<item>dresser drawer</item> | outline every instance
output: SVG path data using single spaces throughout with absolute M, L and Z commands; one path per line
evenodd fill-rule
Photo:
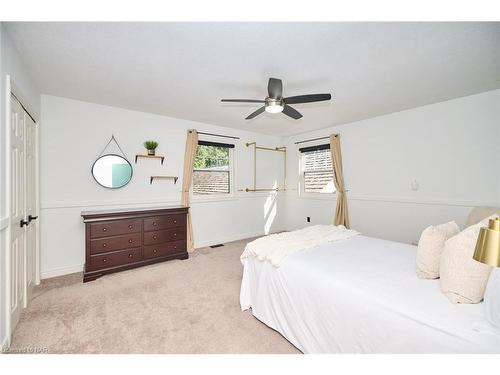
M 130 248 L 140 247 L 142 242 L 142 237 L 141 233 L 135 233 L 131 234 L 112 237 L 108 237 L 99 239 L 91 239 L 90 244 L 91 254 L 95 254 Z
M 165 230 L 150 232 L 144 232 L 144 245 L 150 245 L 162 243 L 167 242 L 180 240 L 185 238 L 186 228 L 175 228 L 173 229 Z
M 158 257 L 162 257 L 176 254 L 186 252 L 186 246 L 185 241 L 178 241 L 174 242 L 164 243 L 162 244 L 145 246 L 144 248 L 143 255 L 144 259 L 149 259 Z
M 186 227 L 186 215 L 166 215 L 164 216 L 157 216 L 144 219 L 144 231 L 155 231 L 167 229 L 177 227 Z
M 132 220 L 118 220 L 106 222 L 92 223 L 90 225 L 90 232 L 91 238 L 96 238 L 105 237 L 124 234 L 141 232 L 142 228 L 142 219 L 134 219 Z
M 90 257 L 90 264 L 87 268 L 87 270 L 96 270 L 110 268 L 128 264 L 140 261 L 142 258 L 141 248 L 135 248 L 113 252 L 100 255 L 94 255 Z

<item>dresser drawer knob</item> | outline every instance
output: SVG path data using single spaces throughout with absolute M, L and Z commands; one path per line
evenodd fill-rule
M 157 253 L 157 249 L 154 249 L 153 252 L 155 255 Z
M 176 237 L 177 235 L 177 233 L 173 233 L 173 236 Z
M 107 259 L 105 258 L 101 261 L 104 263 L 108 262 L 107 261 Z
M 128 225 L 129 230 L 130 229 L 133 229 L 133 225 Z
M 177 222 L 177 220 L 174 220 L 173 223 L 176 224 Z
M 177 246 L 175 245 L 174 244 L 173 249 L 177 249 Z
M 157 224 L 154 220 L 152 223 L 153 226 L 157 226 Z
M 108 231 L 107 230 L 107 228 L 105 227 L 101 230 L 104 232 Z
M 157 236 L 155 235 L 154 234 L 152 238 L 155 240 L 157 239 Z
M 103 247 L 107 247 L 107 243 L 103 243 L 102 245 Z
M 133 256 L 133 254 L 128 254 L 128 258 L 132 258 Z
M 131 243 L 134 241 L 131 239 L 129 239 L 128 242 Z

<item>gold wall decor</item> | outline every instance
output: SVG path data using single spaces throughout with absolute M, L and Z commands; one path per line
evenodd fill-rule
M 252 142 L 250 143 L 246 143 L 246 147 L 254 146 L 253 155 L 253 187 L 244 189 L 247 192 L 270 191 L 286 191 L 286 169 L 287 157 L 286 155 L 287 151 L 286 147 L 277 147 L 273 148 L 267 147 L 257 146 L 256 142 Z M 256 174 L 257 168 L 256 162 L 257 158 L 257 150 L 263 150 L 267 151 L 280 152 L 284 153 L 284 175 L 283 183 L 282 187 L 272 188 L 257 188 Z

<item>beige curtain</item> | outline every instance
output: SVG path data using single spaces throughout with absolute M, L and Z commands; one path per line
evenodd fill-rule
M 198 143 L 198 132 L 194 129 L 188 129 L 186 143 L 184 162 L 183 178 L 181 200 L 181 204 L 184 206 L 189 206 L 190 202 L 190 189 L 192 180 L 194 164 Z M 191 212 L 188 212 L 187 219 L 187 251 L 190 252 L 194 250 L 193 234 Z
M 341 148 L 340 143 L 340 138 L 338 134 L 334 134 L 330 136 L 330 147 L 334 174 L 333 175 L 334 182 L 337 192 L 337 202 L 334 223 L 336 225 L 343 225 L 347 228 L 349 228 L 349 222 L 347 200 L 344 182 L 342 164 Z

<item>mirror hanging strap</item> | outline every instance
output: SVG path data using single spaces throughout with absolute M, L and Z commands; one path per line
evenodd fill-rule
M 123 157 L 128 161 L 128 159 L 126 155 L 115 138 L 113 134 L 110 140 L 108 142 L 104 148 L 98 156 L 97 158 L 101 157 L 104 153 L 104 152 L 108 147 L 111 143 L 111 142 L 115 142 L 115 143 L 119 149 Z

